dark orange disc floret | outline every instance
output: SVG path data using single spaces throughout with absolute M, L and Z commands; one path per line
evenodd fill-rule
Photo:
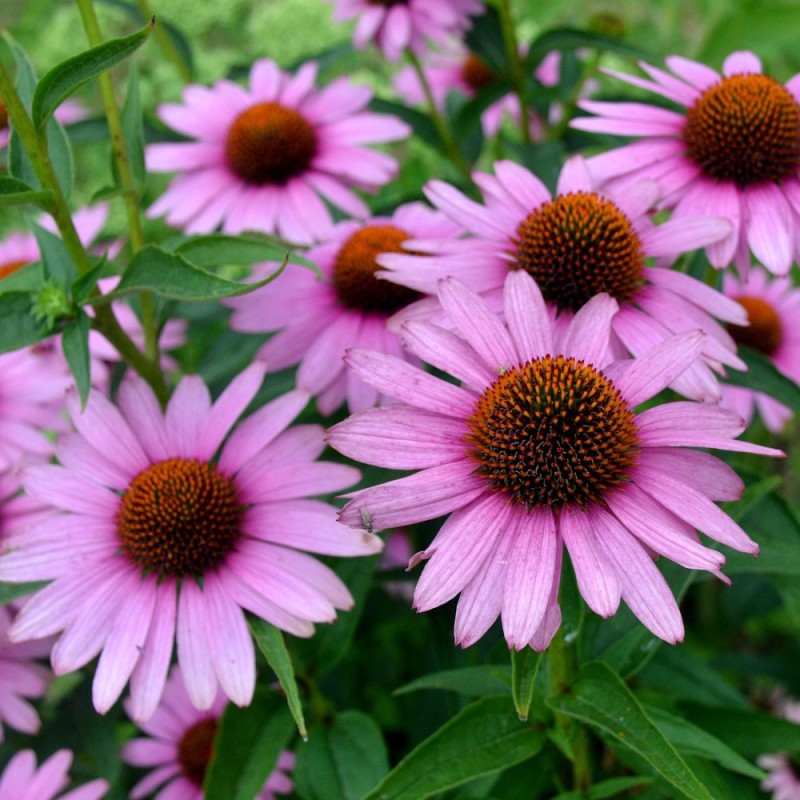
M 492 490 L 508 494 L 511 502 L 531 508 L 547 506 L 556 511 L 566 505 L 583 508 L 602 501 L 607 491 L 628 481 L 639 450 L 639 437 L 633 412 L 612 382 L 592 366 L 570 357 L 548 355 L 528 362 L 503 374 L 485 391 L 469 421 L 468 440 L 473 447 L 471 454 L 479 464 L 477 472 L 486 478 Z
M 689 157 L 699 165 L 707 176 L 721 180 L 731 181 L 742 187 L 767 182 L 777 182 L 797 174 L 800 163 L 800 107 L 790 92 L 775 80 L 763 74 L 744 74 L 727 77 L 705 90 L 689 109 L 683 135 Z
M 213 747 L 217 729 L 217 720 L 213 718 L 207 718 L 196 723 L 186 730 L 178 744 L 178 760 L 183 776 L 199 788 L 203 787 L 206 771 L 213 752 Z
M 461 65 L 461 76 L 464 81 L 473 91 L 477 92 L 484 88 L 497 82 L 498 78 L 497 74 L 480 58 L 473 53 L 469 53 Z
M 409 0 L 368 0 L 368 4 L 376 6 L 392 7 L 398 5 L 407 5 Z
M 0 129 L 8 128 L 8 113 L 5 105 L 1 99 L 0 101 Z
M 727 329 L 736 342 L 753 348 L 769 356 L 773 355 L 781 343 L 783 333 L 781 321 L 773 306 L 761 298 L 745 296 L 735 298 L 747 310 L 750 326 L 727 325 Z
M 116 520 L 116 529 L 124 554 L 146 574 L 154 573 L 160 576 L 201 576 L 205 571 L 217 567 L 234 547 L 240 535 L 243 509 L 235 484 L 210 464 L 196 459 L 171 458 L 151 466 L 135 477 L 122 497 Z
M 561 310 L 577 310 L 598 293 L 607 292 L 621 302 L 629 300 L 643 282 L 644 254 L 640 240 L 629 219 L 613 202 L 592 192 L 581 191 L 558 196 L 531 212 L 517 227 L 514 254 L 517 268 L 523 269 L 534 278 L 546 300 L 553 303 Z
M 410 237 L 407 233 L 394 225 L 384 224 L 363 227 L 350 236 L 338 251 L 334 263 L 332 280 L 340 302 L 346 307 L 364 312 L 391 314 L 419 298 L 419 293 L 405 287 L 375 277 L 375 272 L 382 268 L 375 262 L 380 253 L 403 252 L 402 243 Z
M 225 146 L 225 152 L 228 164 L 232 171 L 249 184 L 259 185 L 272 184 L 284 185 L 292 178 L 305 172 L 317 152 L 318 141 L 315 127 L 297 110 L 272 102 L 264 102 L 253 106 L 240 113 L 229 129 Z
M 4 278 L 16 272 L 29 263 L 31 263 L 25 260 L 13 260 L 0 265 L 0 279 Z

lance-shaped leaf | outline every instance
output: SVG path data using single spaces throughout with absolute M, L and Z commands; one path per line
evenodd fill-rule
M 85 406 L 91 384 L 90 361 L 90 356 L 88 338 L 91 325 L 91 321 L 87 314 L 81 311 L 75 320 L 70 323 L 64 330 L 62 336 L 62 349 L 73 376 L 80 395 L 81 407 Z
M 0 295 L 0 353 L 12 351 L 40 341 L 48 335 L 47 330 L 33 317 L 31 295 L 26 292 L 7 292 Z
M 52 200 L 52 192 L 45 190 L 37 190 L 26 183 L 11 177 L 0 176 L 0 207 L 30 203 L 37 205 L 43 208 L 47 208 Z
M 742 344 L 738 351 L 741 358 L 747 364 L 748 372 L 742 372 L 732 369 L 728 371 L 726 382 L 735 385 L 745 387 L 765 393 L 788 406 L 795 412 L 800 412 L 800 387 L 792 380 L 781 373 L 765 354 Z
M 120 282 L 114 291 L 97 298 L 94 304 L 102 304 L 132 292 L 149 291 L 161 296 L 179 300 L 209 300 L 246 294 L 274 280 L 285 267 L 286 262 L 277 270 L 262 281 L 251 283 L 240 283 L 226 279 L 201 269 L 176 253 L 170 253 L 150 244 L 138 251 L 127 267 Z
M 32 118 L 37 129 L 41 131 L 56 108 L 79 87 L 125 59 L 138 49 L 147 39 L 155 24 L 155 17 L 139 31 L 127 37 L 112 39 L 75 56 L 57 65 L 45 74 L 38 84 L 34 93 L 32 105 Z

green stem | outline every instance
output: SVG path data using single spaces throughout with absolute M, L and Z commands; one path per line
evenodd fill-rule
M 524 144 L 531 144 L 528 108 L 525 99 L 525 76 L 514 25 L 509 0 L 499 0 L 497 6 L 499 12 L 504 43 L 511 70 L 512 85 L 520 107 L 520 125 Z
M 188 83 L 192 81 L 193 77 L 192 72 L 190 67 L 176 46 L 166 27 L 163 25 L 155 25 L 154 34 L 161 48 L 165 55 L 176 67 L 184 83 Z M 142 15 L 145 20 L 153 19 L 154 15 L 148 0 L 136 0 L 136 4 Z
M 472 179 L 470 168 L 466 161 L 449 125 L 437 107 L 430 85 L 418 57 L 408 48 L 407 56 L 421 84 L 426 100 L 429 115 L 448 156 L 455 166 L 470 183 Z
M 113 154 L 117 167 L 118 184 L 122 190 L 122 195 L 126 210 L 132 252 L 136 253 L 144 244 L 144 239 L 140 209 L 140 199 L 126 149 L 121 117 L 116 102 L 113 85 L 110 74 L 106 71 L 98 77 L 111 140 Z M 145 338 L 145 353 L 151 361 L 158 364 L 158 333 L 152 294 L 142 293 L 141 298 L 142 322 Z M 101 45 L 103 41 L 92 0 L 76 0 L 90 45 L 94 47 Z
M 600 53 L 596 51 L 585 62 L 578 80 L 572 92 L 563 105 L 561 118 L 558 124 L 552 127 L 546 137 L 548 140 L 555 141 L 560 140 L 566 132 L 577 108 L 577 104 L 580 99 L 586 83 L 597 73 L 600 61 Z
M 569 743 L 572 750 L 572 764 L 573 790 L 585 792 L 592 786 L 592 772 L 589 751 L 589 741 L 586 728 L 572 718 L 560 712 L 555 712 L 555 720 L 564 741 Z M 552 694 L 565 694 L 569 692 L 577 674 L 577 658 L 575 646 L 565 644 L 562 626 L 555 635 L 548 649 L 548 655 L 550 671 L 551 690 Z

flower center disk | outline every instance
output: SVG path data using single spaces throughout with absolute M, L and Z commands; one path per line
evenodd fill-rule
M 372 225 L 359 229 L 346 240 L 336 255 L 333 270 L 333 284 L 340 302 L 346 307 L 367 313 L 392 314 L 420 297 L 416 291 L 376 278 L 374 273 L 382 268 L 375 262 L 380 253 L 405 252 L 401 244 L 410 237 L 406 232 L 393 225 Z
M 750 326 L 727 325 L 727 329 L 736 342 L 753 348 L 769 356 L 773 355 L 782 341 L 783 333 L 781 321 L 773 306 L 761 298 L 745 296 L 735 298 L 747 310 Z
M 472 53 L 467 55 L 461 67 L 461 76 L 465 83 L 476 93 L 482 89 L 497 82 L 498 78 L 496 74 L 492 71 L 484 61 Z
M 31 262 L 24 260 L 13 260 L 0 265 L 0 279 L 4 278 L 18 271 Z
M 768 76 L 757 74 L 728 76 L 706 90 L 688 110 L 683 136 L 689 157 L 699 165 L 707 176 L 721 180 L 732 181 L 742 187 L 767 182 L 777 182 L 796 174 L 800 164 L 800 108 L 791 93 L 783 86 Z
M 8 113 L 5 105 L 1 99 L 0 101 L 0 130 L 8 127 Z
M 555 304 L 559 309 L 576 311 L 598 293 L 607 292 L 622 303 L 628 301 L 643 282 L 644 254 L 640 240 L 627 216 L 610 200 L 589 192 L 576 192 L 559 196 L 543 204 L 528 215 L 517 228 L 514 254 L 517 268 L 523 269 L 533 277 L 546 300 Z
M 485 391 L 469 421 L 468 441 L 475 447 L 470 454 L 479 463 L 478 472 L 488 480 L 492 489 L 509 495 L 511 502 L 531 509 L 544 506 L 557 510 L 568 504 L 582 508 L 602 501 L 606 492 L 628 480 L 639 449 L 639 436 L 633 413 L 616 387 L 595 368 L 571 357 L 548 356 L 530 361 L 502 375 Z
M 124 553 L 146 574 L 197 577 L 219 565 L 233 548 L 240 535 L 240 526 L 243 509 L 235 485 L 211 464 L 195 459 L 172 458 L 152 465 L 134 478 L 122 498 L 116 518 L 116 529 Z
M 228 132 L 225 147 L 226 160 L 231 170 L 245 182 L 255 185 L 277 184 L 284 185 L 292 178 L 305 172 L 316 154 L 318 142 L 315 128 L 297 110 L 272 102 L 263 102 L 246 109 L 234 120 Z
M 213 718 L 207 718 L 196 723 L 186 730 L 178 744 L 178 761 L 184 776 L 195 785 L 202 788 L 208 764 L 212 754 L 214 741 L 217 730 L 217 720 Z

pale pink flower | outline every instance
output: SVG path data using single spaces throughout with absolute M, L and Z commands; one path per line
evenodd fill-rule
M 237 705 L 249 704 L 255 685 L 255 656 L 243 609 L 295 635 L 311 636 L 315 622 L 329 622 L 352 605 L 351 595 L 332 570 L 302 551 L 347 556 L 378 552 L 381 540 L 336 523 L 334 507 L 310 497 L 338 491 L 358 480 L 358 471 L 346 465 L 316 461 L 324 446 L 322 428 L 311 424 L 286 428 L 308 403 L 308 393 L 296 390 L 270 401 L 228 434 L 263 382 L 264 366 L 256 362 L 235 378 L 214 403 L 199 376 L 184 377 L 163 413 L 151 389 L 138 376 L 127 377 L 119 390 L 119 408 L 93 390 L 83 413 L 74 393 L 67 404 L 77 431 L 58 440 L 58 464 L 29 467 L 22 479 L 27 493 L 54 508 L 51 518 L 18 532 L 0 559 L 0 580 L 16 582 L 53 580 L 24 605 L 8 634 L 14 642 L 62 633 L 50 653 L 53 670 L 60 675 L 80 669 L 99 654 L 93 685 L 94 707 L 102 714 L 116 701 L 130 677 L 132 714 L 146 720 L 159 703 L 176 639 L 178 662 L 193 703 L 202 710 L 211 707 L 218 687 Z
M 151 217 L 166 214 L 166 222 L 190 233 L 208 233 L 221 226 L 228 234 L 251 230 L 278 235 L 295 244 L 309 244 L 327 237 L 333 221 L 323 199 L 352 216 L 365 217 L 369 209 L 351 187 L 371 191 L 388 182 L 397 172 L 397 160 L 364 146 L 405 138 L 411 129 L 396 117 L 365 111 L 373 91 L 342 77 L 321 89 L 315 88 L 317 64 L 306 62 L 295 75 L 282 72 L 273 60 L 261 59 L 252 65 L 249 90 L 223 79 L 210 88 L 193 85 L 183 91 L 184 104 L 163 104 L 157 112 L 166 124 L 195 141 L 153 144 L 146 149 L 149 170 L 180 173 L 148 212 Z
M 699 328 L 710 334 L 704 343 L 703 357 L 674 379 L 673 389 L 692 399 L 718 400 L 721 394 L 714 370 L 722 372 L 722 364 L 744 369 L 731 337 L 717 320 L 745 325 L 743 308 L 702 282 L 667 267 L 682 253 L 715 241 L 729 232 L 731 223 L 719 218 L 697 217 L 655 225 L 648 214 L 658 197 L 658 185 L 652 181 L 642 181 L 620 194 L 596 191 L 581 157 L 575 156 L 563 166 L 554 198 L 538 178 L 515 162 L 501 161 L 494 165 L 495 174 L 475 173 L 474 179 L 483 192 L 483 204 L 470 199 L 448 183 L 436 180 L 427 183 L 425 194 L 436 207 L 468 231 L 468 236 L 448 240 L 406 241 L 403 248 L 413 253 L 390 253 L 377 260 L 391 271 L 378 276 L 431 295 L 439 278 L 452 275 L 499 306 L 503 283 L 510 270 L 526 270 L 537 282 L 553 314 L 558 314 L 562 326 L 595 294 L 606 291 L 618 301 L 619 311 L 613 322 L 615 353 L 638 355 L 677 332 Z M 437 311 L 436 302 L 426 298 L 395 317 L 396 321 Z M 657 258 L 659 266 L 648 265 L 646 258 Z
M 162 700 L 152 717 L 139 726 L 149 737 L 130 740 L 123 747 L 121 759 L 134 766 L 151 768 L 150 772 L 135 785 L 130 794 L 131 800 L 138 800 L 158 790 L 154 800 L 204 800 L 203 785 L 208 764 L 213 753 L 219 720 L 227 704 L 225 696 L 219 690 L 210 708 L 201 712 L 193 706 L 178 670 L 173 670 L 165 686 Z M 294 766 L 294 754 L 283 750 L 274 769 L 255 800 L 275 800 L 276 794 L 289 794 L 294 786 L 287 774 Z
M 448 92 L 457 91 L 471 98 L 483 88 L 497 84 L 499 78 L 483 60 L 469 51 L 459 42 L 452 42 L 444 52 L 434 52 L 429 55 L 423 68 L 435 102 L 443 110 Z M 484 135 L 488 137 L 495 136 L 500 130 L 506 116 L 516 125 L 520 125 L 520 107 L 518 98 L 512 93 L 508 93 L 489 105 L 481 115 L 481 124 Z M 395 90 L 407 104 L 421 105 L 425 103 L 425 94 L 417 74 L 413 67 L 407 66 L 396 75 L 393 82 Z M 558 83 L 561 54 L 556 51 L 547 55 L 533 74 L 545 86 L 554 86 Z M 542 120 L 531 111 L 528 123 L 530 134 L 536 140 L 542 136 Z M 555 108 L 553 116 L 558 116 Z
M 68 125 L 81 120 L 89 116 L 89 112 L 80 100 L 73 98 L 69 98 L 60 104 L 54 113 L 55 118 L 59 120 L 63 125 Z M 0 99 L 0 150 L 8 146 L 10 135 L 9 122 L 6 107 Z
M 301 265 L 290 264 L 276 280 L 251 293 L 228 301 L 235 310 L 230 322 L 232 329 L 249 332 L 278 331 L 258 352 L 271 372 L 299 363 L 297 385 L 317 396 L 317 404 L 321 413 L 329 415 L 346 400 L 351 412 L 381 403 L 380 394 L 348 372 L 341 358 L 349 347 L 364 347 L 402 357 L 404 352 L 397 336 L 385 327 L 389 316 L 417 298 L 419 294 L 373 277 L 377 267 L 376 258 L 382 252 L 397 251 L 406 239 L 456 236 L 460 228 L 445 217 L 418 203 L 399 206 L 390 217 L 375 217 L 364 223 L 349 221 L 338 224 L 329 239 L 305 253 L 305 257 L 320 269 L 321 277 Z M 263 264 L 257 272 L 257 277 L 274 272 L 278 264 Z
M 725 217 L 733 224 L 727 236 L 705 247 L 710 263 L 720 269 L 733 261 L 745 277 L 750 265 L 750 251 L 774 274 L 785 275 L 800 252 L 800 122 L 800 73 L 783 85 L 763 73 L 760 59 L 749 51 L 737 51 L 726 57 L 721 74 L 703 64 L 678 56 L 667 57 L 666 64 L 672 74 L 643 63 L 639 64 L 652 80 L 615 72 L 608 73 L 638 88 L 651 91 L 687 110 L 681 112 L 637 102 L 581 102 L 578 106 L 598 116 L 574 119 L 571 124 L 583 130 L 646 138 L 591 158 L 588 162 L 593 177 L 602 183 L 621 188 L 633 180 L 648 178 L 657 179 L 663 190 L 662 206 L 671 209 L 676 220 L 701 214 Z
M 761 789 L 768 792 L 772 792 L 772 800 L 800 800 L 800 768 L 797 758 L 792 758 L 788 753 L 772 753 L 758 756 L 757 764 L 769 774 L 761 783 Z M 787 720 L 796 724 L 800 724 L 800 703 L 789 699 L 779 693 L 776 711 Z
M 59 750 L 47 759 L 37 770 L 36 757 L 32 750 L 21 750 L 12 757 L 0 777 L 0 800 L 55 800 L 57 794 L 59 800 L 97 800 L 104 797 L 109 787 L 108 782 L 101 779 L 93 780 L 65 794 L 58 794 L 69 785 L 68 771 L 73 759 L 72 753 L 67 750 Z
M 707 570 L 721 577 L 724 554 L 701 543 L 696 530 L 734 549 L 755 555 L 759 547 L 713 501 L 738 499 L 744 484 L 724 462 L 694 446 L 781 456 L 778 451 L 734 439 L 745 427 L 738 415 L 714 405 L 684 401 L 657 405 L 636 414 L 635 407 L 655 396 L 700 355 L 704 333 L 692 330 L 666 339 L 636 359 L 609 363 L 609 337 L 617 303 L 605 293 L 592 298 L 562 330 L 555 330 L 538 286 L 524 271 L 507 275 L 504 296 L 505 325 L 481 297 L 451 277 L 441 280 L 438 297 L 453 327 L 448 329 L 426 321 L 408 321 L 402 329 L 406 346 L 433 366 L 463 382 L 456 386 L 393 357 L 368 351 L 350 351 L 347 361 L 359 377 L 400 402 L 353 416 L 329 430 L 329 443 L 350 458 L 387 468 L 420 472 L 353 493 L 339 517 L 347 524 L 360 527 L 367 518 L 378 531 L 449 515 L 430 545 L 411 559 L 411 565 L 428 560 L 415 589 L 414 607 L 423 612 L 459 596 L 455 622 L 455 641 L 465 647 L 477 641 L 500 615 L 509 647 L 545 649 L 560 624 L 558 597 L 563 547 L 568 549 L 580 591 L 590 608 L 605 618 L 615 613 L 621 598 L 652 633 L 671 643 L 683 638 L 681 611 L 651 557 L 658 554 L 690 569 Z
M 424 54 L 430 42 L 440 45 L 445 45 L 451 36 L 462 34 L 471 27 L 470 15 L 483 14 L 484 7 L 480 0 L 327 0 L 334 3 L 333 19 L 338 22 L 358 18 L 353 37 L 354 46 L 360 50 L 373 41 L 389 61 L 397 61 L 408 48 L 418 55 Z
M 750 323 L 747 327 L 729 326 L 729 330 L 738 343 L 751 346 L 770 358 L 780 372 L 800 384 L 800 290 L 796 289 L 788 278 L 770 278 L 764 270 L 754 267 L 746 280 L 741 281 L 728 274 L 724 276 L 723 287 L 724 293 L 744 306 L 748 313 Z M 743 387 L 722 384 L 722 405 L 735 411 L 749 423 L 756 407 L 768 430 L 779 434 L 794 413 L 788 407 L 766 394 Z

